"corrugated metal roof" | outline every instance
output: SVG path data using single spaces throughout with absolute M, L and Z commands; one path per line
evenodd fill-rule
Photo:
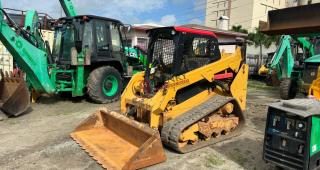
M 211 31 L 218 35 L 220 34 L 221 35 L 232 36 L 237 37 L 241 37 L 245 38 L 249 35 L 247 34 L 241 33 L 232 31 L 224 30 L 219 29 L 205 26 L 204 25 L 194 24 L 185 24 L 187 25 L 182 25 L 183 27 L 187 27 L 191 28 L 204 30 L 209 31 Z

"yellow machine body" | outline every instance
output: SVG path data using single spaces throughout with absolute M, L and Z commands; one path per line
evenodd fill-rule
M 269 73 L 269 69 L 265 66 L 267 65 L 262 65 L 259 69 L 258 73 L 260 76 L 263 75 L 267 75 Z
M 309 91 L 309 95 L 313 96 L 318 99 L 320 100 L 320 66 L 318 69 L 317 79 L 313 81 L 313 82 L 310 87 Z
M 246 108 L 246 103 L 248 72 L 248 65 L 244 64 L 244 46 L 237 46 L 234 53 L 220 53 L 218 41 L 213 33 L 185 28 L 170 27 L 156 29 L 149 34 L 157 41 L 150 40 L 148 57 L 149 67 L 146 71 L 135 74 L 131 79 L 121 97 L 121 114 L 106 110 L 101 110 L 91 116 L 77 127 L 71 135 L 73 139 L 104 167 L 108 169 L 137 169 L 166 161 L 162 143 L 181 153 L 189 152 L 232 137 L 240 132 L 244 124 L 244 117 L 243 112 Z M 172 64 L 177 64 L 180 69 L 193 64 L 195 67 L 181 73 L 173 74 L 166 69 L 164 65 L 168 65 L 173 69 Z M 160 38 L 161 36 L 175 36 L 174 41 L 179 41 L 180 46 L 171 47 L 175 44 L 168 39 Z M 184 53 L 190 49 L 193 53 L 189 59 L 182 55 L 177 55 L 181 49 Z M 202 49 L 206 56 L 213 57 L 208 63 L 202 64 L 208 58 L 198 57 Z M 150 84 L 146 83 L 148 80 L 153 81 L 152 91 L 148 90 Z M 164 58 L 173 55 L 180 63 L 175 62 L 172 58 Z M 180 129 L 176 127 L 178 123 L 186 123 Z M 190 36 L 194 42 L 181 40 L 189 40 Z M 210 51 L 215 54 L 207 55 Z M 194 35 L 194 33 L 201 33 L 201 35 Z M 156 60 L 155 56 L 160 56 Z M 187 61 L 191 64 L 186 65 Z M 168 140 L 176 140 L 171 142 Z
M 248 77 L 248 65 L 242 63 L 242 58 L 240 48 L 237 48 L 235 53 L 233 54 L 222 53 L 222 58 L 218 61 L 187 73 L 173 78 L 167 81 L 165 86 L 158 91 L 152 98 L 142 98 L 136 95 L 136 93 L 143 89 L 144 76 L 144 72 L 135 75 L 131 80 L 121 96 L 121 113 L 127 113 L 127 108 L 133 105 L 138 107 L 138 115 L 142 115 L 141 120 L 147 120 L 151 128 L 157 129 L 163 125 L 164 123 L 173 119 L 214 96 L 217 95 L 229 96 L 235 98 L 242 110 L 245 110 L 246 106 L 247 83 Z M 201 93 L 178 105 L 175 105 L 174 102 L 176 95 L 179 90 L 191 85 L 202 80 L 210 82 L 214 81 L 215 75 L 222 72 L 227 72 L 227 70 L 232 70 L 236 72 L 236 76 L 232 83 L 228 94 L 224 93 L 219 90 L 213 91 L 208 90 Z

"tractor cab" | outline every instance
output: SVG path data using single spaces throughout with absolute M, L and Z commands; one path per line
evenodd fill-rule
M 193 29 L 184 27 L 167 27 L 163 28 L 158 28 L 149 30 L 149 37 L 151 37 L 149 45 L 148 58 L 148 65 L 152 67 L 147 68 L 146 73 L 146 82 L 155 87 L 162 86 L 165 81 L 172 78 L 173 76 L 177 76 L 196 69 L 214 62 L 221 58 L 218 41 L 216 35 L 212 32 L 200 30 Z M 152 87 L 147 85 L 146 87 Z
M 55 28 L 55 38 L 53 50 L 53 57 L 55 61 L 59 64 L 67 65 L 69 64 L 73 65 L 73 60 L 77 58 L 73 56 L 73 51 L 75 50 L 79 53 L 86 50 L 85 58 L 86 56 L 86 65 L 92 64 L 100 62 L 114 61 L 115 60 L 123 63 L 125 59 L 124 54 L 123 44 L 121 32 L 123 25 L 120 21 L 112 19 L 95 16 L 87 15 L 80 16 L 61 18 Z

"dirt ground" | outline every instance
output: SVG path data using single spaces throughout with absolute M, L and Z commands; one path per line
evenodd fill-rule
M 32 105 L 32 111 L 20 117 L 7 119 L 0 121 L 0 169 L 45 169 L 52 170 L 56 169 L 93 170 L 101 170 L 101 166 L 85 153 L 69 136 L 70 132 L 83 120 L 89 115 L 99 108 L 104 106 L 91 103 L 82 98 L 78 99 L 71 99 L 56 97 L 52 98 L 42 97 L 38 103 Z M 167 162 L 147 168 L 151 170 L 164 169 L 168 170 L 173 169 L 183 170 L 192 169 L 217 169 L 221 170 L 238 169 L 248 169 L 253 170 L 270 169 L 274 169 L 272 165 L 265 164 L 262 158 L 262 152 L 264 129 L 265 125 L 267 104 L 278 100 L 278 90 L 270 87 L 262 87 L 263 83 L 251 81 L 249 85 L 246 118 L 246 127 L 242 134 L 236 138 L 187 154 L 178 154 L 166 149 Z M 106 105 L 109 109 L 119 111 L 119 102 Z

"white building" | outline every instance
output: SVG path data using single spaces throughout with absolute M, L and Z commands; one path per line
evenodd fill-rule
M 206 11 L 205 25 L 211 27 L 217 28 L 219 24 L 219 19 L 221 16 L 225 16 L 229 17 L 229 27 L 232 27 L 234 25 L 242 25 L 243 28 L 250 30 L 254 30 L 254 28 L 259 26 L 259 21 L 267 21 L 267 17 L 268 11 L 278 9 L 284 8 L 294 0 L 207 0 Z
M 131 30 L 127 33 L 126 38 L 127 38 L 126 43 L 129 47 L 139 46 L 141 48 L 145 50 L 147 50 L 148 43 L 148 39 L 149 41 L 148 35 L 146 31 L 150 29 L 159 27 L 163 27 L 162 25 L 152 24 L 137 24 L 133 25 Z

